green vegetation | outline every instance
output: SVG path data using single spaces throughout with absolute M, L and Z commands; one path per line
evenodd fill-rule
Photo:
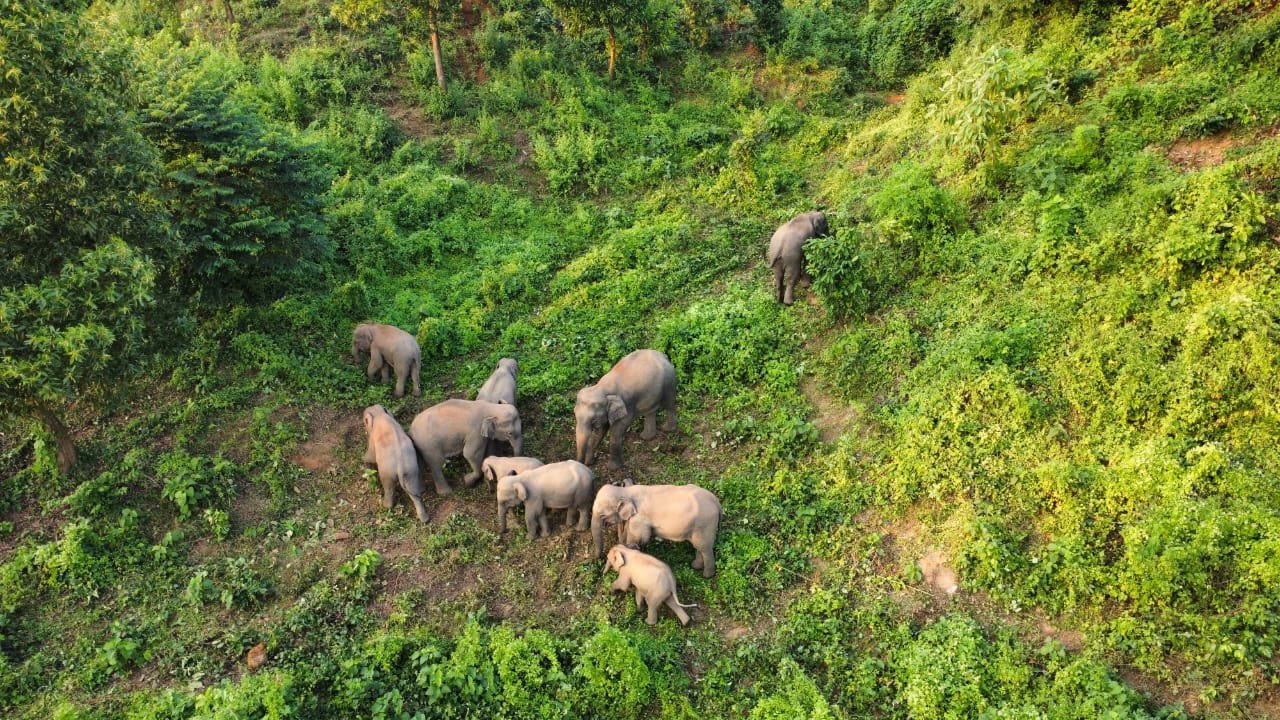
M 462 4 L 297 0 L 178 4 L 148 0 L 0 0 L 0 410 L 0 715 L 18 718 L 320 717 L 1213 718 L 1270 716 L 1280 694 L 1280 144 L 1280 11 L 1265 2 L 947 0 L 633 3 L 502 0 Z M 595 468 L 602 481 L 697 483 L 717 493 L 725 509 L 713 580 L 692 569 L 688 545 L 656 542 L 648 549 L 671 565 L 694 622 L 645 625 L 629 596 L 613 595 L 587 538 L 563 529 L 540 541 L 497 532 L 484 486 L 427 498 L 432 522 L 380 508 L 376 481 L 363 468 L 362 408 L 381 402 L 403 423 L 439 399 L 473 394 L 500 356 L 518 357 L 526 452 L 550 461 L 571 457 L 573 393 L 639 346 L 664 350 L 680 372 L 680 430 L 628 446 L 625 472 Z M 389 322 L 417 334 L 423 357 L 423 398 L 397 399 L 346 359 L 354 324 Z M 808 245 L 813 284 L 789 309 L 774 302 L 763 251 L 776 225 L 814 206 L 825 208 L 834 234 Z M 924 557 L 941 557 L 961 589 L 949 595 Z M 250 668 L 245 653 L 261 644 L 266 664 Z

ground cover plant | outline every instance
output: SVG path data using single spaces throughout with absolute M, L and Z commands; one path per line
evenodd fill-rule
M 1280 93 L 1280 13 L 1269 3 L 947 1 L 553 4 L 524 0 L 459 5 L 242 0 L 178 6 L 149 0 L 0 2 L 4 258 L 0 305 L 0 711 L 11 717 L 869 717 L 926 718 L 1268 717 L 1280 713 L 1280 483 L 1280 295 Z M 673 567 L 682 600 L 699 604 L 687 629 L 665 614 L 653 629 L 590 552 L 589 535 L 558 528 L 549 539 L 498 532 L 485 486 L 461 488 L 462 462 L 445 466 L 456 493 L 426 496 L 431 522 L 379 507 L 378 481 L 363 469 L 362 408 L 381 403 L 403 423 L 442 398 L 471 397 L 501 357 L 517 357 L 526 454 L 552 461 L 572 457 L 574 393 L 639 346 L 665 351 L 679 372 L 680 429 L 646 444 L 630 433 L 624 470 L 595 466 L 601 482 L 699 483 L 724 504 L 715 578 L 703 579 L 688 544 L 655 542 L 647 549 Z M 423 351 L 422 398 L 397 398 L 346 358 L 356 322 L 392 323 L 415 334 Z M 808 246 L 813 285 L 789 308 L 775 302 L 763 251 L 777 224 L 820 206 L 834 231 Z M 439 42 L 446 82 L 437 77 L 430 36 Z

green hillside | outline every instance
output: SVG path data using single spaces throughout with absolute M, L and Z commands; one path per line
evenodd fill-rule
M 18 718 L 971 718 L 1280 718 L 1280 5 L 1270 1 L 777 0 L 468 0 L 457 6 L 422 0 L 0 0 L 0 651 L 0 716 Z M 445 465 L 453 495 L 427 490 L 428 524 L 403 503 L 388 512 L 365 456 L 364 407 L 382 403 L 404 426 L 445 398 L 471 398 L 502 357 L 517 358 L 525 453 L 550 462 L 574 457 L 574 396 L 633 349 L 663 350 L 679 373 L 679 429 L 644 443 L 633 426 L 621 471 L 595 463 L 597 483 L 700 484 L 724 505 L 713 579 L 692 568 L 692 546 L 656 540 L 646 549 L 670 565 L 693 621 L 685 628 L 664 608 L 654 627 L 557 511 L 549 539 L 498 531 L 492 490 L 463 486 L 461 457 Z M 352 328 L 368 321 L 414 332 L 422 351 L 422 396 L 397 398 L 350 359 Z M 813 282 L 790 307 L 777 303 L 764 252 L 777 225 L 813 208 L 825 210 L 833 233 L 806 246 Z M 431 34 L 437 35 L 445 87 L 438 84 Z

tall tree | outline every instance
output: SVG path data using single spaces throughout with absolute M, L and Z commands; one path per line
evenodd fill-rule
M 164 213 L 149 189 L 158 169 L 154 155 L 115 98 L 128 96 L 128 62 L 124 54 L 93 45 L 79 15 L 86 3 L 73 0 L 0 0 L 0 203 L 0 235 L 4 251 L 0 263 L 0 413 L 36 419 L 56 441 L 59 466 L 66 472 L 77 459 L 71 434 L 62 418 L 69 401 L 108 387 L 130 367 L 144 339 L 144 313 L 154 302 L 155 260 L 169 258 L 173 249 Z
M 330 11 L 343 24 L 353 28 L 363 28 L 392 13 L 403 11 L 411 24 L 425 27 L 430 39 L 438 86 L 443 91 L 446 87 L 440 40 L 440 28 L 451 21 L 458 12 L 460 4 L 457 0 L 336 0 Z
M 615 70 L 619 46 L 618 36 L 620 32 L 637 27 L 646 20 L 647 0 L 550 0 L 550 4 L 562 18 L 568 31 L 578 35 L 593 29 L 604 29 L 607 35 L 608 77 L 610 81 L 615 80 Z

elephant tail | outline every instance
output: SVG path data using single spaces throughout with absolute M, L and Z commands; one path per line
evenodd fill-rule
M 677 605 L 684 608 L 691 608 L 698 607 L 698 604 L 687 604 L 681 603 L 676 592 L 673 590 L 672 594 L 672 598 Z

